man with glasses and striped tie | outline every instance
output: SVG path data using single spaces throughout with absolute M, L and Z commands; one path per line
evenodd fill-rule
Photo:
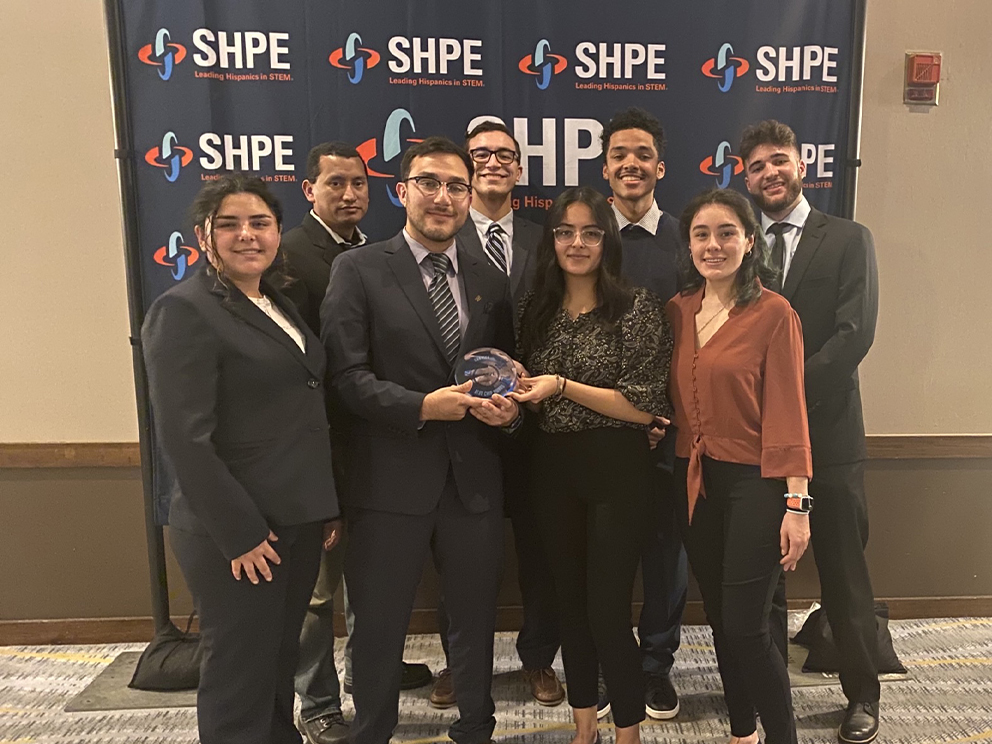
M 512 193 L 522 173 L 519 144 L 502 122 L 486 119 L 471 129 L 466 136 L 466 147 L 473 161 L 473 199 L 468 218 L 458 234 L 459 243 L 469 252 L 509 276 L 514 305 L 533 286 L 536 248 L 542 234 L 542 227 L 515 214 L 511 206 Z M 503 457 L 506 513 L 512 525 L 524 619 L 515 644 L 532 697 L 541 705 L 556 706 L 565 700 L 564 689 L 552 667 L 560 642 L 556 599 L 553 581 L 531 502 L 527 497 L 527 448 L 523 437 L 506 439 L 500 444 Z M 433 708 L 453 707 L 457 702 L 450 672 L 446 667 L 437 677 L 429 699 Z M 443 649 L 448 660 L 447 619 L 443 597 L 438 608 L 438 621 Z
M 356 714 L 350 731 L 352 744 L 387 744 L 396 726 L 404 639 L 427 554 L 433 553 L 450 620 L 451 668 L 460 714 L 447 733 L 458 744 L 482 744 L 490 740 L 495 724 L 491 685 L 496 602 L 501 576 L 503 544 L 503 488 L 497 429 L 513 430 L 521 420 L 516 403 L 499 395 L 486 399 L 470 396 L 471 382 L 453 386 L 454 365 L 460 354 L 479 347 L 513 348 L 512 310 L 507 275 L 456 244 L 455 236 L 467 218 L 472 198 L 472 161 L 466 151 L 446 138 L 430 137 L 406 150 L 396 191 L 406 210 L 405 228 L 392 239 L 341 254 L 333 264 L 328 292 L 321 307 L 322 341 L 327 349 L 332 390 L 357 419 L 349 442 L 351 468 L 347 490 L 349 544 L 344 573 L 354 614 L 352 691 Z

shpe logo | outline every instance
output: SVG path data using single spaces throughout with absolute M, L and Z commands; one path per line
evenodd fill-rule
M 365 70 L 375 67 L 380 61 L 380 54 L 373 49 L 362 47 L 362 38 L 356 33 L 350 33 L 344 46 L 335 50 L 329 56 L 329 63 L 336 68 L 348 70 L 348 79 L 353 84 L 361 83 Z
M 699 170 L 704 174 L 716 177 L 717 188 L 726 188 L 730 183 L 732 177 L 743 172 L 744 166 L 742 159 L 738 156 L 731 153 L 731 147 L 728 141 L 723 141 L 718 145 L 715 155 L 709 156 L 700 163 Z
M 192 266 L 200 258 L 200 253 L 196 248 L 184 244 L 184 237 L 180 232 L 176 231 L 171 234 L 167 245 L 160 246 L 153 255 L 153 259 L 157 264 L 170 268 L 173 278 L 177 281 L 181 280 L 184 276 L 188 267 Z
M 178 145 L 176 135 L 170 131 L 165 133 L 160 146 L 155 147 L 147 151 L 144 158 L 146 163 L 155 167 L 164 169 L 164 176 L 170 182 L 176 182 L 182 168 L 190 164 L 193 158 L 193 153 L 190 149 Z
M 174 66 L 179 64 L 186 56 L 186 48 L 180 44 L 172 43 L 170 33 L 166 28 L 162 28 L 157 31 L 154 43 L 145 45 L 139 49 L 138 57 L 141 62 L 158 68 L 158 74 L 162 80 L 168 81 L 172 74 Z
M 720 80 L 719 87 L 721 92 L 728 92 L 732 86 L 735 79 L 747 73 L 750 68 L 750 64 L 745 58 L 734 56 L 734 48 L 728 43 L 723 43 L 716 57 L 706 61 L 701 68 L 702 73 L 708 77 Z
M 541 39 L 537 44 L 533 54 L 523 57 L 518 64 L 518 69 L 525 74 L 536 76 L 536 85 L 541 90 L 547 89 L 553 76 L 562 72 L 567 67 L 567 60 L 562 56 L 550 53 L 550 43 L 545 39 Z
M 384 164 L 389 163 L 397 159 L 403 151 L 403 138 L 401 134 L 401 128 L 404 123 L 408 124 L 411 133 L 416 131 L 414 120 L 408 111 L 402 108 L 397 108 L 391 112 L 386 122 L 383 133 L 380 162 Z M 378 170 L 384 166 L 372 161 L 378 156 L 378 141 L 374 137 L 360 144 L 356 148 L 368 167 L 368 173 L 369 177 L 393 179 L 397 178 L 398 173 L 385 173 Z M 402 206 L 393 186 L 386 184 L 386 191 L 391 203 L 398 207 Z M 419 143 L 422 139 L 413 139 L 407 138 L 405 143 Z

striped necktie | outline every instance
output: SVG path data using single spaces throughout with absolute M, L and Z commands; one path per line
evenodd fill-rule
M 487 257 L 495 267 L 505 274 L 507 274 L 507 264 L 505 246 L 503 238 L 504 231 L 497 222 L 492 222 L 487 230 L 486 241 L 484 248 Z
M 453 363 L 458 351 L 460 343 L 460 327 L 458 310 L 451 289 L 447 280 L 447 273 L 451 264 L 448 256 L 442 253 L 430 253 L 428 257 L 434 269 L 434 273 L 428 288 L 428 293 L 436 314 L 439 324 L 447 358 L 449 363 Z

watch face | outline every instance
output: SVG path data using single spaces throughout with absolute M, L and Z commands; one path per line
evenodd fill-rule
M 499 349 L 486 347 L 473 350 L 463 355 L 456 365 L 455 372 L 455 380 L 458 385 L 471 380 L 472 387 L 468 394 L 476 397 L 489 398 L 496 394 L 504 396 L 515 389 L 518 379 L 515 366 L 509 355 Z

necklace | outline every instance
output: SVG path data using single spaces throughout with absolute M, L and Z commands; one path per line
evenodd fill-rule
M 721 309 L 717 311 L 698 328 L 697 329 L 697 335 L 702 333 L 702 331 L 720 315 L 725 311 L 729 313 L 731 307 L 721 305 Z

